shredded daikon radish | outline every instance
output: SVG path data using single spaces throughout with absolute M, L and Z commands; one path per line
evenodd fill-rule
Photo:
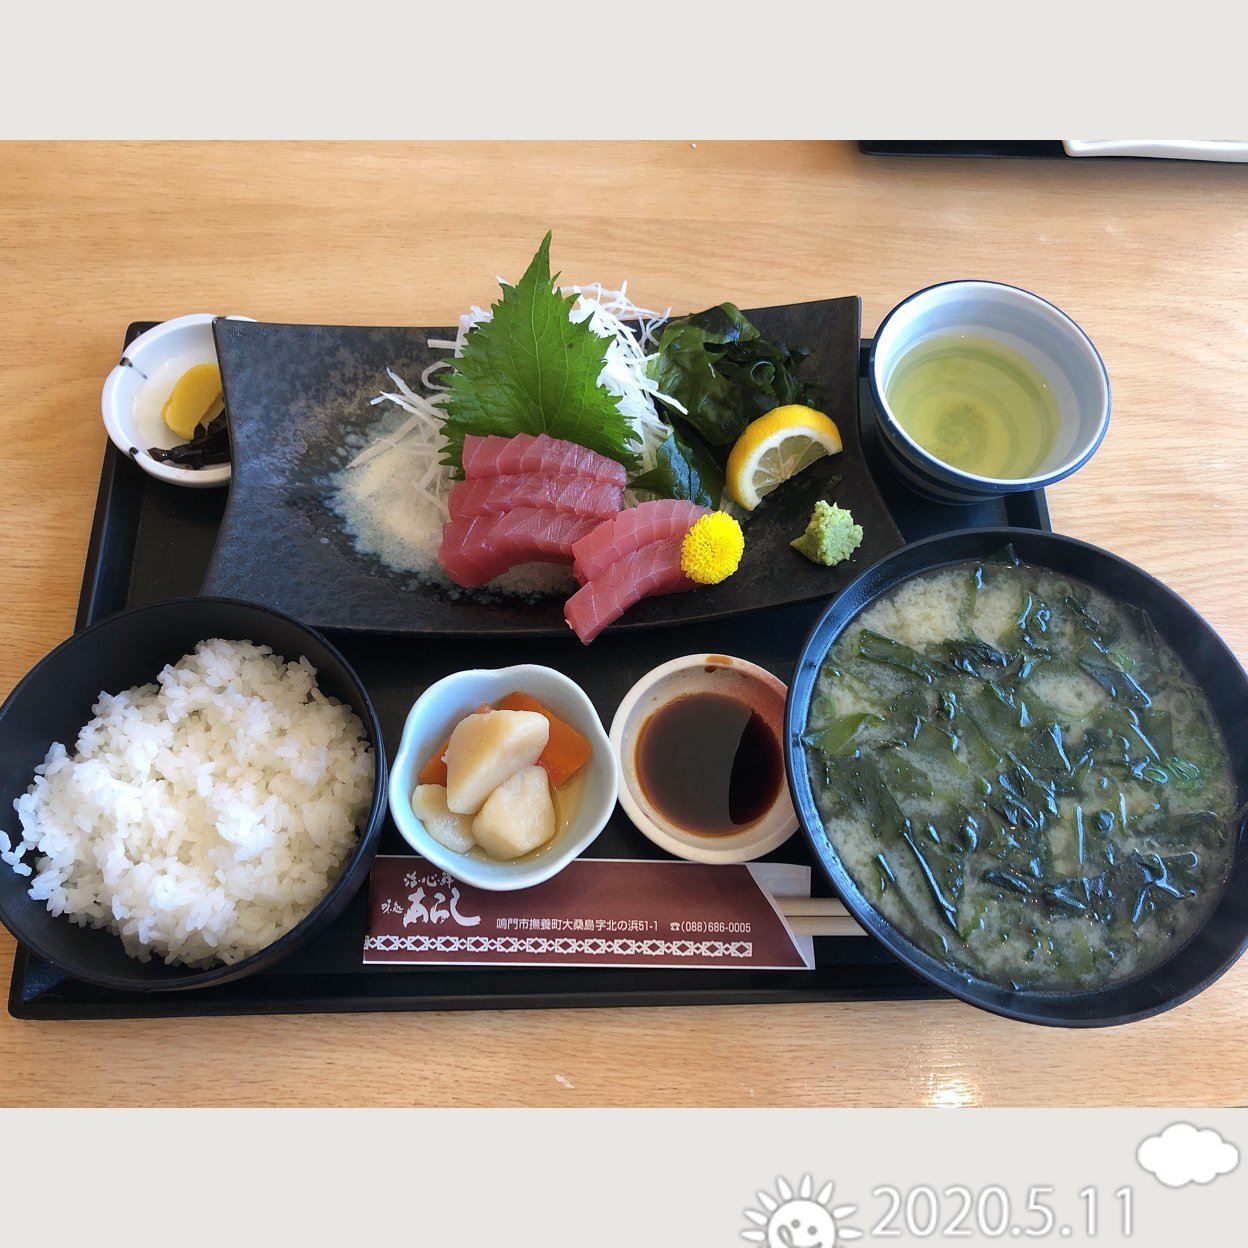
M 655 400 L 659 398 L 683 413 L 684 408 L 669 396 L 662 395 L 656 384 L 647 374 L 648 356 L 644 346 L 653 336 L 654 326 L 667 320 L 671 310 L 660 313 L 639 307 L 627 298 L 627 282 L 617 291 L 607 291 L 599 284 L 589 287 L 572 286 L 563 288 L 565 293 L 575 293 L 579 298 L 570 315 L 574 322 L 587 321 L 596 334 L 609 340 L 599 384 L 619 398 L 621 412 L 641 440 L 638 450 L 643 471 L 653 466 L 658 448 L 670 434 L 670 427 L 659 415 Z
M 451 360 L 439 360 L 427 367 L 421 374 L 421 383 L 427 390 L 440 391 L 447 391 L 449 387 L 434 380 L 434 376 L 438 371 L 451 366 Z
M 417 431 L 420 435 L 411 449 L 415 454 L 425 448 L 435 461 L 440 457 L 443 443 L 441 405 L 446 399 L 445 389 L 429 398 L 417 394 L 390 368 L 387 373 L 400 393 L 383 392 L 371 400 L 372 405 L 390 401 L 412 414 L 390 434 L 378 439 L 348 463 L 347 468 L 360 467 Z M 449 483 L 440 491 L 440 497 L 444 499 L 449 487 Z

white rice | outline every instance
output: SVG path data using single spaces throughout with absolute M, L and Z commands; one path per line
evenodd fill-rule
M 71 756 L 62 743 L 53 744 L 27 792 L 14 803 L 22 829 L 17 845 L 0 830 L 0 857 L 21 875 L 32 875 L 22 855 L 38 851 L 29 894 L 72 922 L 116 931 L 130 955 L 198 966 L 236 962 L 267 946 L 294 927 L 324 896 L 353 849 L 374 789 L 375 760 L 359 716 L 318 689 L 315 668 L 304 658 L 287 663 L 263 645 L 214 639 L 160 673 L 156 682 L 113 695 L 102 692 Z

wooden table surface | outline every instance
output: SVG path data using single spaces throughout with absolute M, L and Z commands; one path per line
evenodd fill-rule
M 98 395 L 128 322 L 199 311 L 240 312 L 262 319 L 361 324 L 441 324 L 495 293 L 495 274 L 517 276 L 546 229 L 554 227 L 554 262 L 568 281 L 627 281 L 636 300 L 686 311 L 728 298 L 744 306 L 861 293 L 866 332 L 906 293 L 942 279 L 983 276 L 1029 287 L 1065 308 L 1097 342 L 1111 374 L 1115 415 L 1104 447 L 1084 470 L 1049 493 L 1055 528 L 1110 548 L 1154 572 L 1194 604 L 1241 656 L 1248 656 L 1248 492 L 1243 487 L 1248 420 L 1248 168 L 1188 164 L 866 158 L 848 144 L 668 144 L 277 145 L 0 144 L 0 603 L 0 695 L 71 629 L 104 441 Z M 66 1024 L 0 1021 L 0 1104 L 864 1105 L 1241 1104 L 1248 1100 L 1248 960 L 1191 1003 L 1149 1022 L 1097 1032 L 1060 1032 L 1001 1021 L 956 1003 L 471 1013 Z M 14 943 L 0 932 L 5 981 Z

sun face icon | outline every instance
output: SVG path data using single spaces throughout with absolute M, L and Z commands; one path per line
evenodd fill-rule
M 808 1174 L 802 1178 L 796 1193 L 783 1177 L 777 1179 L 777 1198 L 761 1190 L 757 1194 L 761 1209 L 745 1209 L 745 1216 L 753 1225 L 741 1232 L 742 1239 L 771 1248 L 833 1248 L 836 1244 L 861 1238 L 862 1231 L 846 1226 L 838 1226 L 838 1220 L 852 1215 L 858 1207 L 854 1205 L 831 1207 L 834 1185 L 830 1180 L 815 1194 L 812 1176 Z

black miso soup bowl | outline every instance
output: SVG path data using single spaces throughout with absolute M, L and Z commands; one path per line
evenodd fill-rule
M 358 841 L 336 881 L 308 915 L 276 942 L 239 962 L 202 969 L 167 964 L 156 955 L 146 962 L 130 957 L 112 931 L 78 926 L 27 896 L 31 878 L 17 875 L 7 863 L 0 863 L 0 919 L 27 948 L 74 979 L 116 990 L 139 992 L 192 989 L 232 981 L 274 964 L 336 919 L 365 880 L 373 860 L 386 813 L 386 762 L 379 721 L 368 694 L 347 661 L 325 638 L 287 615 L 256 605 L 222 598 L 183 598 L 142 606 L 110 616 L 76 634 L 48 654 L 21 680 L 0 709 L 0 825 L 16 844 L 17 819 L 12 804 L 28 788 L 51 743 L 58 740 L 71 750 L 101 691 L 113 693 L 153 681 L 164 666 L 192 652 L 200 641 L 215 638 L 264 644 L 289 662 L 305 655 L 316 669 L 319 689 L 350 706 L 362 721 L 378 767 L 371 804 L 358 830 Z
M 833 887 L 857 921 L 899 959 L 936 986 L 973 1005 L 1012 1019 L 1055 1026 L 1090 1027 L 1120 1024 L 1156 1015 L 1193 997 L 1222 975 L 1248 947 L 1248 823 L 1240 820 L 1226 889 L 1197 932 L 1160 965 L 1134 978 L 1100 988 L 1066 992 L 1010 989 L 951 968 L 921 949 L 878 912 L 854 882 L 826 832 L 816 806 L 802 741 L 818 671 L 829 649 L 857 615 L 882 594 L 921 573 L 963 561 L 988 558 L 1012 544 L 1020 560 L 1086 582 L 1111 597 L 1143 610 L 1204 691 L 1228 746 L 1236 791 L 1236 810 L 1241 811 L 1248 794 L 1248 676 L 1222 640 L 1192 607 L 1143 570 L 1101 549 L 1065 536 L 1025 529 L 991 528 L 946 533 L 902 548 L 869 567 L 830 603 L 805 641 L 790 684 L 785 721 L 786 770 L 795 809 L 815 857 Z

